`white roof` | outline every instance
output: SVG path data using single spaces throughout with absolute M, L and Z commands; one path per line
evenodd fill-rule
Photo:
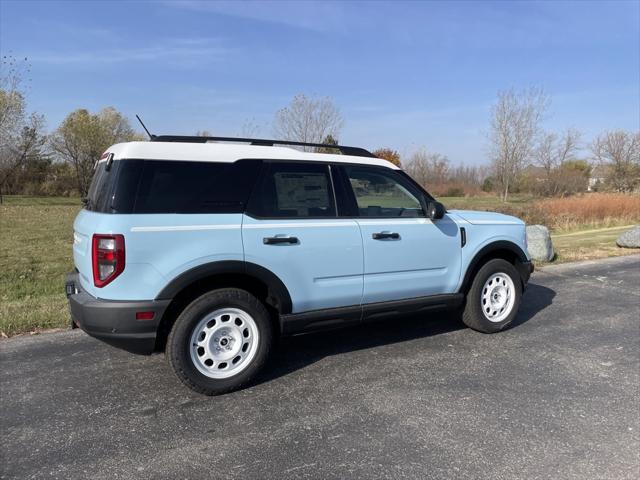
M 384 166 L 388 168 L 399 169 L 393 164 L 383 159 L 335 154 L 314 153 L 304 152 L 289 147 L 271 146 L 263 146 L 228 143 L 146 142 L 130 142 L 113 145 L 104 153 L 114 153 L 114 160 L 131 159 L 226 162 L 232 162 L 242 159 L 273 159 L 351 163 Z

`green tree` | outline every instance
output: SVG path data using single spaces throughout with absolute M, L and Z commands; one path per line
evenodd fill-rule
M 127 118 L 110 106 L 94 115 L 85 109 L 79 109 L 69 114 L 51 137 L 51 147 L 59 159 L 69 163 L 74 171 L 78 190 L 84 197 L 87 193 L 93 173 L 94 164 L 111 144 L 144 139 L 133 130 Z
M 337 139 L 333 136 L 329 134 L 321 141 L 322 144 L 327 145 L 337 145 L 339 144 Z M 334 154 L 339 153 L 335 148 L 325 147 L 318 147 L 316 150 L 317 153 L 327 153 Z

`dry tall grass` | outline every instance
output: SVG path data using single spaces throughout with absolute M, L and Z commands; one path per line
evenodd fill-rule
M 630 224 L 640 222 L 640 196 L 636 195 L 594 193 L 571 197 L 540 200 L 528 205 L 516 206 L 505 206 L 503 211 L 520 217 L 529 224 L 543 224 L 556 231 L 615 226 Z

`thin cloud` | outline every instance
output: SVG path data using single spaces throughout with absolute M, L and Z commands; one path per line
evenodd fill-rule
M 210 39 L 190 39 L 174 39 L 159 45 L 149 47 L 119 48 L 112 48 L 87 52 L 40 52 L 28 56 L 34 62 L 58 65 L 111 65 L 119 63 L 138 62 L 152 62 L 163 61 L 170 65 L 187 67 L 205 63 L 220 62 L 230 54 L 232 49 L 220 45 L 217 41 Z
M 235 1 L 165 0 L 163 4 L 170 7 L 190 10 L 239 18 L 258 22 L 279 24 L 294 28 L 318 32 L 339 31 L 346 31 L 344 8 L 339 2 L 315 2 L 286 0 L 272 1 L 245 0 Z

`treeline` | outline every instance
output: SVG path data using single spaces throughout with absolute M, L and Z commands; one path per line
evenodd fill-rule
M 131 127 L 127 119 L 113 108 L 107 107 L 94 115 L 83 108 L 72 112 L 53 133 L 46 135 L 39 127 L 32 124 L 24 125 L 16 130 L 13 141 L 6 146 L 0 154 L 0 192 L 6 194 L 57 196 L 83 196 L 87 193 L 93 173 L 94 165 L 108 146 L 116 143 L 142 139 Z
M 544 131 L 542 121 L 550 105 L 550 98 L 542 89 L 533 88 L 520 92 L 509 90 L 500 92 L 491 112 L 488 142 L 490 163 L 485 165 L 455 165 L 443 154 L 421 148 L 404 158 L 393 148 L 380 148 L 372 153 L 402 167 L 415 179 L 435 195 L 442 196 L 476 195 L 482 192 L 500 194 L 506 201 L 510 193 L 527 193 L 540 196 L 561 197 L 587 191 L 612 191 L 625 193 L 640 190 L 640 133 L 620 130 L 601 133 L 590 143 L 583 142 L 581 133 L 573 128 L 561 133 Z M 298 94 L 288 106 L 278 111 L 275 116 L 273 130 L 277 137 L 305 142 L 337 144 L 344 121 L 337 107 L 327 98 L 314 99 Z
M 113 144 L 143 138 L 134 131 L 126 117 L 112 108 L 105 108 L 94 115 L 84 109 L 79 109 L 69 114 L 53 132 L 47 134 L 44 116 L 34 112 L 27 112 L 26 98 L 29 63 L 6 55 L 2 60 L 2 75 L 0 79 L 0 200 L 2 194 L 48 195 L 55 196 L 82 196 L 86 194 L 92 177 L 94 164 L 108 146 Z
M 491 113 L 489 143 L 490 165 L 455 165 L 444 155 L 422 148 L 403 159 L 395 149 L 381 148 L 373 153 L 402 167 L 416 180 L 437 196 L 455 196 L 474 195 L 484 192 L 498 193 L 506 200 L 510 193 L 524 192 L 542 196 L 565 196 L 589 190 L 628 192 L 640 190 L 640 132 L 615 131 L 603 133 L 590 143 L 582 142 L 580 133 L 572 128 L 560 134 L 541 129 L 542 119 L 551 99 L 538 88 L 522 92 L 508 91 L 500 92 Z M 110 106 L 96 113 L 83 109 L 74 110 L 53 131 L 47 132 L 44 116 L 26 109 L 28 61 L 4 56 L 0 81 L 0 202 L 3 194 L 15 194 L 61 196 L 85 196 L 88 190 L 96 161 L 109 146 L 115 143 L 146 139 L 133 129 L 128 119 Z M 276 138 L 313 143 L 337 144 L 344 122 L 339 109 L 329 98 L 312 98 L 297 94 L 289 104 L 275 113 L 271 129 Z M 243 127 L 242 136 L 257 136 L 258 126 L 250 122 Z M 209 131 L 197 134 L 210 136 Z M 324 148 L 318 151 L 332 151 Z
M 571 128 L 561 134 L 544 131 L 542 124 L 551 102 L 550 97 L 540 88 L 531 88 L 520 92 L 511 89 L 499 92 L 497 100 L 491 109 L 489 143 L 492 175 L 495 187 L 506 202 L 510 192 L 525 190 L 548 196 L 563 196 L 589 189 L 606 189 L 624 193 L 638 190 L 640 186 L 640 132 L 631 132 L 620 130 L 605 132 L 599 135 L 590 143 L 581 143 L 581 133 Z

